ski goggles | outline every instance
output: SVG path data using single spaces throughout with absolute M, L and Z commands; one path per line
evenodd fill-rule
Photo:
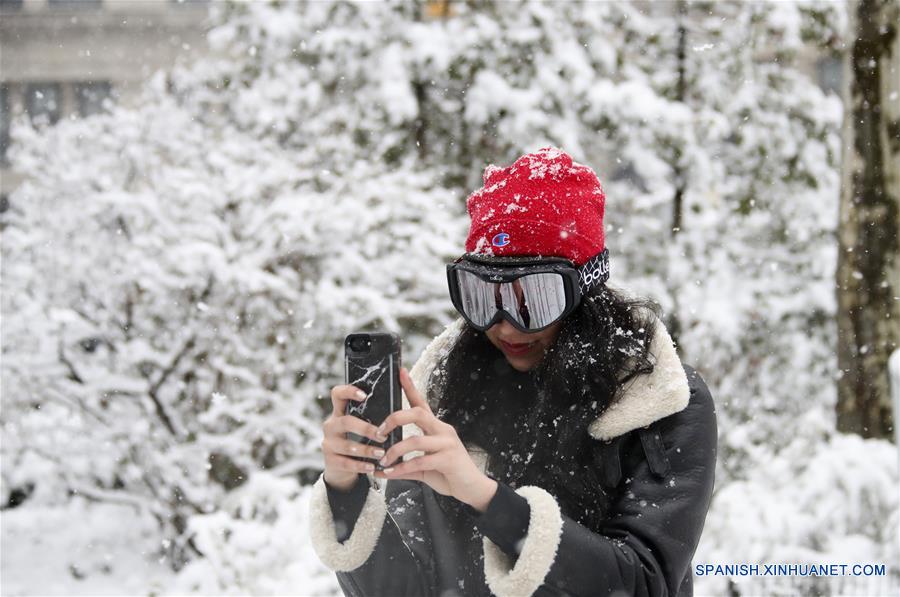
M 608 250 L 604 249 L 579 268 L 568 259 L 556 257 L 529 258 L 517 257 L 493 257 L 471 254 L 465 254 L 446 266 L 451 302 L 471 327 L 483 332 L 504 318 L 524 334 L 538 332 L 561 320 L 577 307 L 583 294 L 593 287 L 605 283 L 609 276 Z

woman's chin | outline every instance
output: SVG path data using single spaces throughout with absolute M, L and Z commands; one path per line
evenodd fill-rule
M 521 372 L 525 372 L 533 368 L 537 363 L 534 358 L 528 357 L 520 357 L 513 355 L 505 355 L 511 367 Z

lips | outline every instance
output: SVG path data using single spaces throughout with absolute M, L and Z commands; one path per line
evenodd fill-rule
M 527 353 L 533 349 L 537 342 L 512 344 L 501 340 L 500 341 L 501 346 L 506 353 L 514 355 L 519 355 Z

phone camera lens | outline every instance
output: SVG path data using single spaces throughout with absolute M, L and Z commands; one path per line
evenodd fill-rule
M 368 351 L 371 345 L 371 340 L 367 337 L 361 336 L 357 336 L 350 339 L 350 348 L 355 351 L 359 352 L 363 352 Z

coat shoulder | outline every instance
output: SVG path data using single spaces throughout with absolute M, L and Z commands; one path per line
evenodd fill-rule
M 655 425 L 660 440 L 671 457 L 673 449 L 677 456 L 674 460 L 682 460 L 682 452 L 687 452 L 687 459 L 690 460 L 692 456 L 705 460 L 711 456 L 714 461 L 717 444 L 717 418 L 715 402 L 707 384 L 701 374 L 689 364 L 682 364 L 688 380 L 689 398 L 687 407 L 680 411 L 657 421 Z M 680 450 L 687 446 L 689 450 Z
M 695 420 L 699 423 L 706 422 L 715 425 L 716 417 L 716 410 L 714 400 L 705 380 L 695 368 L 687 364 L 682 364 L 683 368 L 688 379 L 689 395 L 689 401 L 686 409 L 682 413 L 689 416 L 690 420 Z

